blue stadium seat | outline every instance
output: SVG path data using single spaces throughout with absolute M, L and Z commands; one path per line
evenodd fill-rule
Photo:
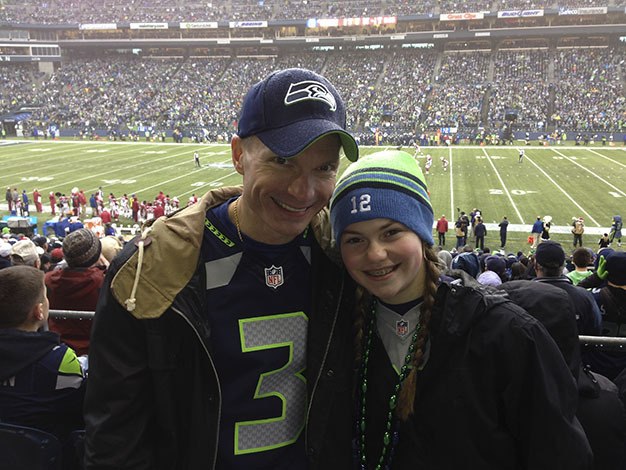
M 53 435 L 41 430 L 4 423 L 0 423 L 0 470 L 61 470 L 62 449 L 59 440 Z

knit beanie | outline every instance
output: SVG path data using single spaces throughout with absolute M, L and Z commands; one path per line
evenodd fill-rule
M 425 180 L 416 160 L 408 153 L 394 150 L 378 152 L 365 156 L 348 166 L 338 181 L 330 202 L 330 215 L 335 239 L 339 241 L 344 230 L 351 224 L 379 218 L 387 218 L 403 224 L 418 235 L 421 240 L 430 246 L 434 244 L 432 233 L 434 215 Z
M 91 230 L 84 228 L 68 233 L 63 242 L 63 253 L 68 266 L 73 267 L 90 267 L 99 259 L 101 252 L 101 242 Z

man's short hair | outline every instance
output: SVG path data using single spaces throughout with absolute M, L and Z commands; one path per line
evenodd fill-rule
M 592 254 L 588 248 L 578 247 L 574 252 L 572 256 L 572 261 L 576 267 L 587 267 L 593 263 L 593 258 Z
M 0 270 L 0 328 L 14 328 L 23 324 L 27 319 L 29 314 L 35 305 L 44 299 L 44 272 L 32 266 L 20 265 L 18 266 L 13 266 Z

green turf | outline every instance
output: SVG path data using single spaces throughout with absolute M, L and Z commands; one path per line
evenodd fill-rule
M 553 233 L 553 237 L 569 247 L 572 236 L 565 230 L 574 215 L 584 217 L 588 230 L 608 231 L 614 214 L 626 215 L 626 152 L 623 147 L 526 147 L 526 156 L 522 164 L 518 163 L 518 147 L 474 147 L 442 147 L 421 149 L 433 156 L 433 165 L 427 178 L 436 218 L 444 214 L 450 219 L 457 218 L 457 208 L 468 212 L 474 207 L 481 209 L 486 223 L 498 223 L 505 214 L 511 222 L 507 251 L 528 250 L 527 239 L 531 225 L 536 216 L 552 215 L 554 226 L 562 226 L 564 233 Z M 26 190 L 32 200 L 32 190 L 37 187 L 43 195 L 44 207 L 49 210 L 47 194 L 51 191 L 69 194 L 73 186 L 83 189 L 88 196 L 101 186 L 106 196 L 111 192 L 117 195 L 136 193 L 141 200 L 152 200 L 161 190 L 185 203 L 192 194 L 200 195 L 212 188 L 241 183 L 241 177 L 232 169 L 229 145 L 205 144 L 183 144 L 31 141 L 26 143 L 9 141 L 10 145 L 0 145 L 0 185 L 4 190 L 8 186 Z M 496 249 L 499 245 L 497 230 L 491 229 L 487 236 L 486 245 Z M 585 233 L 585 244 L 597 249 L 598 235 Z M 193 152 L 197 149 L 200 153 L 202 168 L 194 167 Z M 440 160 L 443 155 L 450 161 L 449 169 L 444 173 Z M 362 147 L 361 152 L 365 154 L 384 148 Z M 50 214 L 46 213 L 39 216 L 40 227 Z M 452 246 L 453 234 L 450 230 L 448 247 Z M 425 159 L 421 155 L 418 159 L 422 166 Z M 0 203 L 5 204 L 3 190 Z M 342 168 L 349 163 L 343 158 Z

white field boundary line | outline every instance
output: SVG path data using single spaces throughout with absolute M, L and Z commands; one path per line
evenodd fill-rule
M 618 165 L 622 167 L 626 168 L 626 164 L 624 164 L 620 162 L 606 156 L 594 150 L 590 149 L 585 149 L 605 159 L 609 160 L 609 161 Z
M 452 149 L 453 148 L 449 147 L 449 157 L 450 179 L 450 204 L 451 202 L 450 211 L 450 216 L 451 220 L 453 219 L 455 214 L 454 210 L 455 206 L 454 201 L 454 187 L 453 182 L 454 184 L 453 171 L 453 158 Z
M 563 189 L 553 178 L 536 163 L 526 154 L 525 158 L 541 172 L 548 180 L 568 198 L 585 216 L 599 227 L 601 226 L 594 218 Z
M 621 190 L 601 177 L 591 170 L 577 162 L 577 161 L 567 156 L 560 152 L 554 150 L 557 154 L 561 156 L 577 166 L 589 173 L 619 193 L 623 196 L 626 196 L 626 193 Z
M 501 185 L 516 213 L 519 219 L 521 224 L 526 224 L 517 206 L 513 200 L 511 195 L 501 176 L 499 172 L 495 166 L 491 158 L 484 147 L 482 149 L 484 154 L 489 162 L 499 181 Z

